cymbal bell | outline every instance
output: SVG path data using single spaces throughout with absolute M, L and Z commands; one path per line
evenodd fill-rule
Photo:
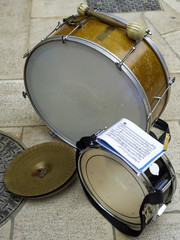
M 72 182 L 75 177 L 76 173 L 75 150 L 70 146 L 63 142 L 50 142 L 46 143 L 43 143 L 32 147 L 24 151 L 14 158 L 12 162 L 8 166 L 5 172 L 4 178 L 4 182 L 8 190 L 15 194 L 23 197 L 32 198 L 38 198 L 48 196 L 53 194 L 58 191 L 62 190 L 66 187 Z

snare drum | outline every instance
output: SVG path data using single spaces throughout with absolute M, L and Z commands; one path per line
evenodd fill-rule
M 155 162 L 156 167 L 156 171 L 148 168 L 145 172 L 138 175 L 122 160 L 106 150 L 93 147 L 92 149 L 88 147 L 83 150 L 77 160 L 78 173 L 83 187 L 87 196 L 96 209 L 113 224 L 116 228 L 125 233 L 130 235 L 137 236 L 141 233 L 144 227 L 151 222 L 155 221 L 157 217 L 163 213 L 167 205 L 171 200 L 176 188 L 176 179 L 174 170 L 169 160 L 165 154 Z
M 123 117 L 130 120 L 148 132 L 151 125 L 161 114 L 167 102 L 169 91 L 170 80 L 167 68 L 163 58 L 154 44 L 148 36 L 137 42 L 129 39 L 126 34 L 125 30 L 115 27 L 110 26 L 92 17 L 79 16 L 75 17 L 76 26 L 69 25 L 70 20 L 57 27 L 57 31 L 41 41 L 32 51 L 28 52 L 24 70 L 24 76 L 26 91 L 33 106 L 41 118 L 54 133 L 69 144 L 75 147 L 77 141 L 83 136 L 91 135 L 98 130 L 112 125 Z

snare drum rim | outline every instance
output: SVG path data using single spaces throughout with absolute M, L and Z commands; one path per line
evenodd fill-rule
M 82 150 L 78 158 L 77 163 L 77 169 L 79 177 L 80 180 L 83 186 L 89 195 L 98 206 L 100 207 L 110 215 L 116 219 L 121 221 L 129 226 L 134 229 L 135 229 L 141 225 L 137 223 L 135 223 L 129 222 L 118 216 L 119 215 L 126 217 L 124 218 L 129 218 L 119 213 L 118 215 L 114 215 L 116 214 L 112 212 L 111 211 L 107 206 L 103 204 L 103 200 L 102 202 L 97 199 L 96 198 L 91 191 L 86 182 L 84 179 L 82 171 L 81 163 L 83 155 L 88 151 L 90 151 L 94 149 L 99 150 L 100 152 L 104 152 L 108 155 L 110 155 L 106 157 L 111 158 L 111 155 L 118 159 L 119 158 L 105 149 L 87 147 L 86 149 Z M 141 189 L 143 194 L 144 194 L 144 197 L 149 194 L 147 186 L 150 184 L 151 185 L 150 181 L 145 182 L 147 181 L 142 177 L 139 177 L 131 168 L 131 167 L 121 160 L 121 163 L 126 170 L 135 178 Z M 100 153 L 99 155 L 103 155 L 104 154 Z M 144 180 L 143 182 L 142 179 L 144 179 Z M 137 216 L 136 218 L 138 218 Z M 140 216 L 139 217 L 140 219 Z
M 37 44 L 31 51 L 29 55 L 26 60 L 24 68 L 24 83 L 27 94 L 32 105 L 36 112 L 45 123 L 51 130 L 54 133 L 64 141 L 73 147 L 76 148 L 76 143 L 73 142 L 69 139 L 61 134 L 58 129 L 53 128 L 49 123 L 42 115 L 36 107 L 34 103 L 30 93 L 28 89 L 28 85 L 26 75 L 26 71 L 29 59 L 36 49 L 49 42 L 56 41 L 61 41 L 61 43 L 64 36 L 60 35 L 59 36 L 55 36 L 47 39 Z M 146 117 L 146 127 L 145 131 L 149 132 L 151 125 L 151 118 L 148 119 L 149 114 L 151 111 L 149 101 L 145 92 L 141 84 L 134 74 L 133 73 L 127 66 L 127 65 L 123 63 L 123 64 L 120 71 L 123 71 L 129 78 L 132 82 L 136 88 L 141 98 L 144 105 Z M 118 63 L 122 63 L 120 62 L 122 61 L 109 51 L 103 47 L 89 40 L 83 38 L 72 36 L 70 36 L 65 40 L 68 41 L 79 43 L 91 48 L 99 52 L 106 57 L 113 61 L 115 65 Z

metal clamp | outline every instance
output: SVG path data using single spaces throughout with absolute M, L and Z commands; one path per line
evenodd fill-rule
M 64 45 L 65 41 L 66 40 L 67 40 L 69 36 L 77 30 L 77 29 L 82 27 L 82 24 L 90 17 L 85 18 L 83 21 L 77 21 L 76 23 L 80 22 L 79 23 L 68 35 L 62 37 L 62 41 Z
M 23 90 L 22 94 L 25 99 L 27 95 L 28 95 L 26 91 L 25 93 Z

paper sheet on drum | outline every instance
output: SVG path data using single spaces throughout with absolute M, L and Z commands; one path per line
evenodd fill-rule
M 119 157 L 125 161 L 129 165 L 138 173 L 143 172 L 157 159 L 164 154 L 165 151 L 163 150 L 164 146 L 159 142 L 135 124 L 127 119 L 124 118 L 103 132 L 98 135 L 96 141 L 105 148 Z

